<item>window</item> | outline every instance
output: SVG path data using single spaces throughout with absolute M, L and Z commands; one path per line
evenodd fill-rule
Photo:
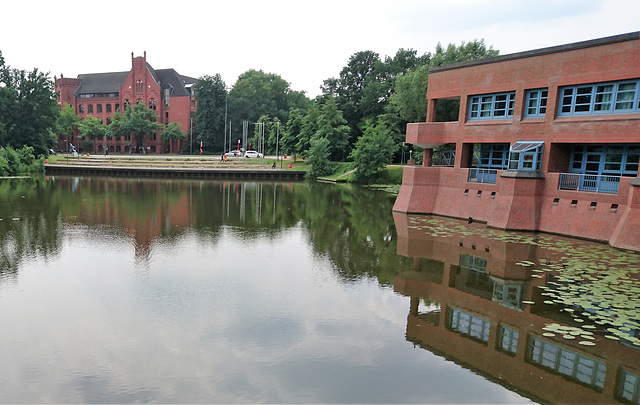
M 640 162 L 640 144 L 614 145 L 590 144 L 592 145 L 574 145 L 572 149 L 569 172 L 573 173 L 603 175 L 616 176 L 637 176 Z
M 463 311 L 455 308 L 449 308 L 449 320 L 448 325 L 451 330 L 455 331 L 479 341 L 487 343 L 489 338 L 490 325 L 491 321 Z
M 559 116 L 591 115 L 608 114 L 616 114 L 640 112 L 640 80 L 634 80 L 564 87 L 560 91 Z
M 91 104 L 90 103 L 87 107 L 87 111 L 89 114 L 93 113 L 93 105 Z
M 491 120 L 512 118 L 514 109 L 515 92 L 510 92 L 506 93 L 500 93 L 475 96 L 470 96 L 469 109 L 469 120 Z
M 622 369 L 619 378 L 618 390 L 617 397 L 628 401 L 634 404 L 640 404 L 640 376 L 627 370 Z
M 157 108 L 157 104 L 155 99 L 150 99 L 149 102 L 149 109 L 154 110 L 158 109 Z
M 85 111 L 84 104 L 83 106 L 82 104 L 78 106 L 79 113 L 84 113 Z
M 499 336 L 497 343 L 497 349 L 511 355 L 515 355 L 517 347 L 519 336 L 519 332 L 514 329 L 500 325 L 498 330 Z
M 542 156 L 544 141 L 519 141 L 510 146 L 509 161 L 509 170 L 516 170 L 531 171 L 540 170 L 541 166 Z
M 595 388 L 602 389 L 604 385 L 606 366 L 604 362 L 585 356 L 556 344 L 551 343 L 532 336 L 529 341 L 527 360 L 532 363 L 554 371 L 591 387 Z
M 112 105 L 110 104 L 106 104 L 106 111 L 107 113 L 111 113 L 112 111 Z
M 136 83 L 136 91 L 137 93 L 141 93 L 142 92 L 144 87 L 143 85 L 143 81 L 141 80 L 137 80 Z
M 170 98 L 172 94 L 172 88 L 166 88 L 165 91 L 164 95 L 165 105 L 166 108 L 169 108 L 170 104 Z
M 103 112 L 103 108 L 102 104 L 97 104 L 96 108 L 96 112 L 98 113 L 102 113 Z
M 474 160 L 477 159 L 477 168 L 484 168 L 502 170 L 507 169 L 508 165 L 508 161 L 509 143 L 503 144 L 479 144 L 474 152 Z
M 546 112 L 548 89 L 537 89 L 535 90 L 530 90 L 526 92 L 526 105 L 524 117 L 529 118 L 544 117 Z

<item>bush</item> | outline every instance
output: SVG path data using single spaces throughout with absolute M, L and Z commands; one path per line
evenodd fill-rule
M 365 125 L 363 134 L 357 141 L 353 150 L 349 156 L 354 159 L 354 166 L 356 169 L 356 178 L 360 181 L 371 181 L 377 176 L 379 171 L 385 168 L 387 164 L 391 162 L 393 155 L 398 147 L 389 135 L 389 130 L 386 124 L 383 120 L 379 119 L 377 123 L 369 122 Z
M 9 170 L 10 172 L 9 165 L 9 164 L 6 158 L 5 157 L 0 155 L 0 176 L 9 176 Z M 0 154 L 2 151 L 3 150 L 0 150 Z
M 329 141 L 327 138 L 315 137 L 310 140 L 311 146 L 308 153 L 307 162 L 311 167 L 307 174 L 308 178 L 315 178 L 332 174 L 335 169 L 335 165 L 329 159 L 331 152 L 330 153 Z
M 7 162 L 7 166 L 6 171 L 8 176 L 14 176 L 18 174 L 19 170 L 20 162 L 18 154 L 12 147 L 8 146 L 0 150 L 0 157 L 4 158 Z

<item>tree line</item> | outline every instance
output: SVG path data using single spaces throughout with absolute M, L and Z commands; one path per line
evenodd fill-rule
M 407 123 L 424 121 L 426 114 L 426 94 L 429 68 L 498 55 L 498 51 L 486 46 L 482 39 L 460 44 L 450 44 L 446 47 L 438 44 L 434 52 L 420 55 L 414 49 L 399 49 L 394 56 L 381 58 L 377 52 L 365 51 L 354 53 L 336 77 L 325 79 L 321 86 L 321 94 L 312 100 L 304 92 L 291 90 L 289 83 L 277 74 L 252 69 L 240 75 L 230 90 L 219 74 L 202 76 L 194 86 L 197 105 L 193 141 L 197 146 L 202 142 L 206 153 L 220 153 L 232 149 L 243 136 L 243 122 L 249 123 L 250 132 L 245 147 L 255 149 L 259 141 L 258 123 L 262 123 L 264 130 L 264 153 L 302 156 L 313 162 L 314 175 L 322 175 L 332 170 L 332 162 L 343 161 L 363 162 L 381 167 L 399 157 Z M 70 106 L 58 107 L 52 80 L 36 68 L 30 71 L 9 68 L 0 51 L 0 147 L 9 146 L 18 150 L 25 145 L 32 147 L 35 156 L 46 155 L 56 144 L 56 133 L 66 137 L 76 128 L 87 142 L 95 142 L 107 137 L 144 137 L 156 132 L 165 140 L 185 139 L 185 135 L 176 124 L 165 127 L 157 122 L 157 115 L 143 104 L 128 106 L 122 111 L 116 111 L 107 126 L 92 116 L 80 121 Z M 375 172 L 376 168 L 359 166 L 359 173 Z M 457 114 L 456 106 L 444 106 L 438 108 L 449 109 L 452 115 Z M 186 145 L 186 153 L 194 145 Z

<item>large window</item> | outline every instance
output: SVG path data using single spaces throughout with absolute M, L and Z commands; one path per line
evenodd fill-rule
M 486 343 L 489 339 L 490 325 L 491 321 L 463 311 L 455 308 L 449 308 L 449 318 L 448 327 L 452 330 L 480 341 Z
M 590 145 L 573 145 L 570 164 L 570 172 L 574 173 L 617 176 L 637 176 L 640 162 L 640 144 L 622 145 L 613 145 L 594 144 Z
M 484 120 L 507 119 L 513 117 L 515 96 L 515 92 L 509 92 L 507 93 L 499 93 L 475 96 L 471 96 L 469 100 L 469 111 L 468 120 Z
M 618 388 L 617 397 L 626 400 L 634 404 L 640 404 L 640 375 L 631 372 L 623 369 L 620 374 Z
M 538 89 L 534 90 L 530 90 L 526 92 L 526 105 L 524 117 L 528 118 L 536 118 L 545 116 L 546 110 L 548 91 L 547 89 Z
M 474 152 L 474 160 L 477 159 L 477 167 L 480 168 L 503 170 L 507 169 L 508 165 L 509 145 L 508 143 L 503 143 L 499 144 L 476 144 Z
M 594 388 L 602 389 L 604 385 L 606 366 L 604 362 L 588 357 L 558 345 L 531 336 L 529 343 L 527 360 L 533 363 L 561 374 Z
M 628 113 L 640 112 L 640 80 L 634 80 L 574 86 L 565 87 L 560 90 L 560 98 L 558 116 L 569 116 Z
M 516 170 L 531 171 L 540 170 L 544 143 L 543 141 L 519 141 L 510 146 L 509 161 L 509 170 Z

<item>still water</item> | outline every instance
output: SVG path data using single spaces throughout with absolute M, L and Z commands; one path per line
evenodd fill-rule
M 640 256 L 593 243 L 549 236 L 496 231 L 481 225 L 435 217 L 392 214 L 394 197 L 382 191 L 342 185 L 318 184 L 126 179 L 58 176 L 0 180 L 0 402 L 77 403 L 258 403 L 640 403 Z

